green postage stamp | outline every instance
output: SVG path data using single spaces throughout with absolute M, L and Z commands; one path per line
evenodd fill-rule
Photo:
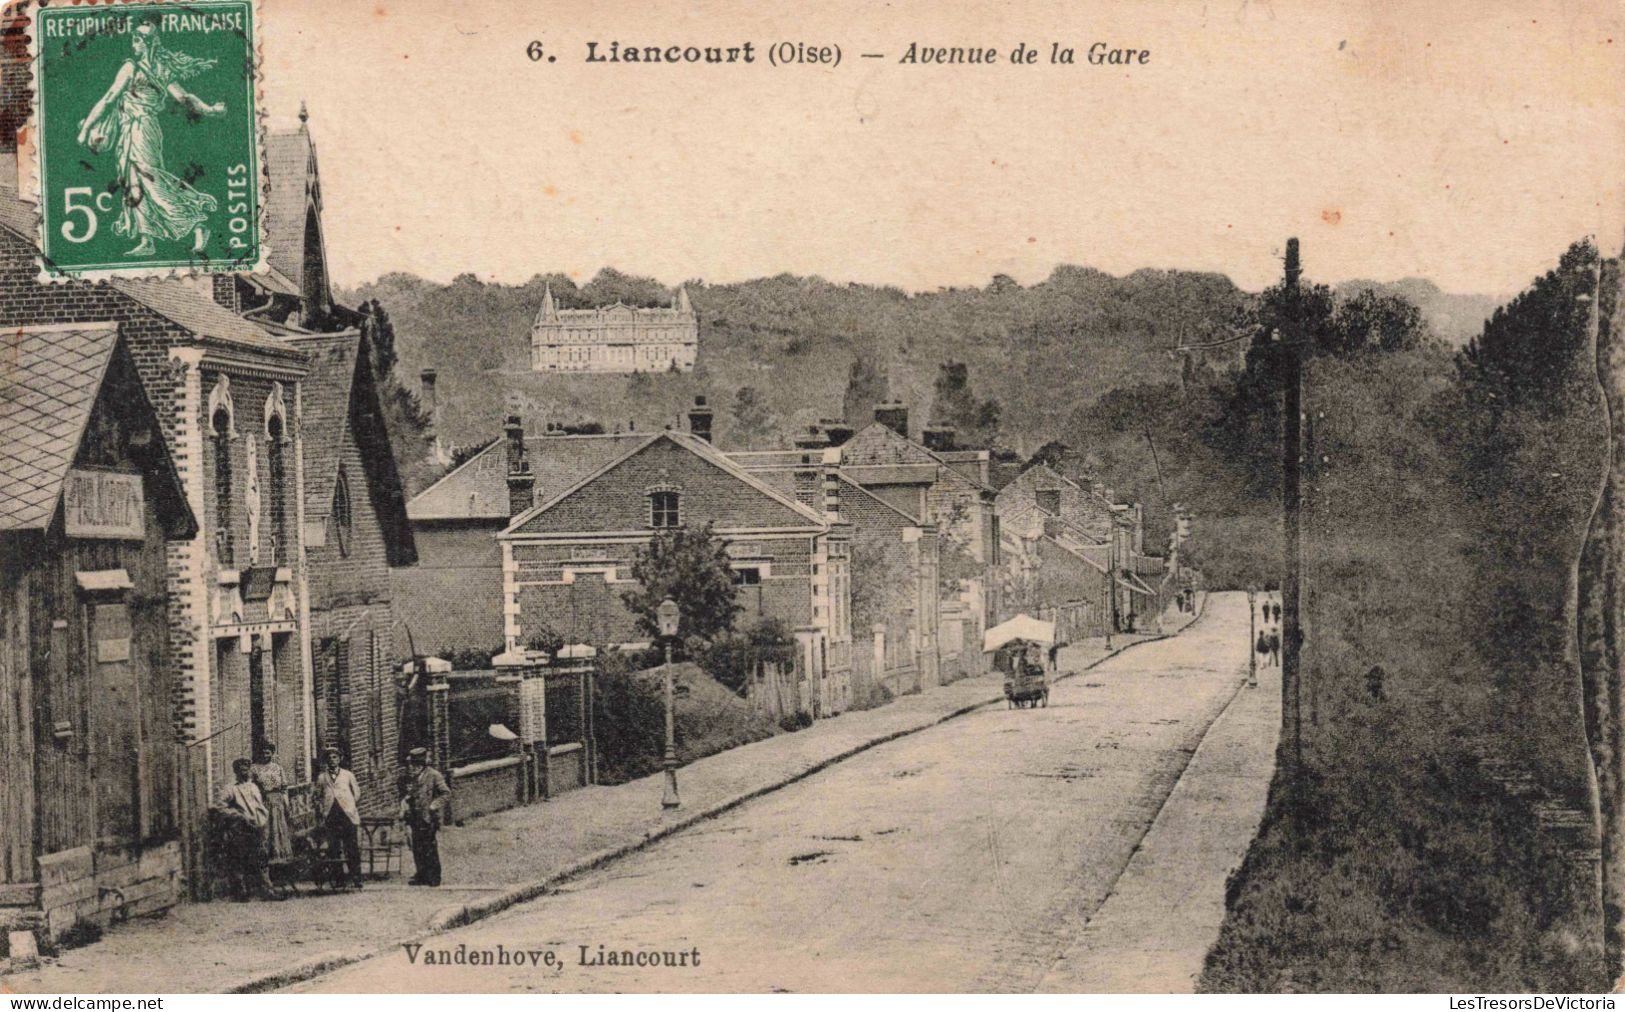
M 186 2 L 79 5 L 53 4 L 36 9 L 33 31 L 35 112 L 42 266 L 45 276 L 147 276 L 186 272 L 249 272 L 260 268 L 264 259 L 255 0 L 203 0 Z

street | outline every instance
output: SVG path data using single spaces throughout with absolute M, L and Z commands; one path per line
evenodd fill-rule
M 1245 598 L 1214 594 L 1204 618 L 1175 638 L 1140 645 L 1054 687 L 1048 709 L 986 709 L 877 747 L 477 925 L 431 938 L 419 949 L 385 954 L 298 985 L 308 991 L 1028 991 L 1039 986 L 1108 895 L 1210 726 L 1237 692 L 1247 658 Z

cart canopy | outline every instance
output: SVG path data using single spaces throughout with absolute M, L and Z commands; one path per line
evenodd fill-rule
M 1024 614 L 1020 614 L 986 631 L 984 638 L 984 652 L 994 651 L 1009 643 L 1021 640 L 1049 645 L 1054 645 L 1054 623 L 1046 621 L 1038 620 Z

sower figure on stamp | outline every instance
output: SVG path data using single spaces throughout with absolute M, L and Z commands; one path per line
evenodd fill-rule
M 324 750 L 325 768 L 315 777 L 316 813 L 323 836 L 327 843 L 327 857 L 330 862 L 337 862 L 342 854 L 352 886 L 359 889 L 363 886 L 359 842 L 359 786 L 352 772 L 342 767 L 340 749 L 330 746 Z
M 217 820 L 224 867 L 233 896 L 239 901 L 248 900 L 254 893 L 268 899 L 273 893 L 265 857 L 264 834 L 269 818 L 261 793 L 250 777 L 252 762 L 245 757 L 233 761 L 234 782 L 221 790 L 212 809 Z
M 213 67 L 216 61 L 200 59 L 165 48 L 152 23 L 139 25 L 131 35 L 132 57 L 121 66 L 112 83 L 79 125 L 77 140 L 95 152 L 113 147 L 123 195 L 123 207 L 114 225 L 115 234 L 139 238 L 138 244 L 124 255 L 147 256 L 155 253 L 154 239 L 177 240 L 193 234 L 193 252 L 202 252 L 208 240 L 207 215 L 219 207 L 215 196 L 200 192 L 165 168 L 163 131 L 158 120 L 168 98 L 195 116 L 225 114 L 225 103 L 208 103 L 187 91 L 177 83 Z
M 415 872 L 409 884 L 416 885 L 439 886 L 441 882 L 441 868 L 438 852 L 437 835 L 442 819 L 442 811 L 450 789 L 440 772 L 428 764 L 427 749 L 419 747 L 409 752 L 409 770 L 401 782 L 402 799 L 400 813 L 410 829 Z

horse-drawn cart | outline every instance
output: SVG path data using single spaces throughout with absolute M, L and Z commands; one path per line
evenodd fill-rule
M 984 640 L 984 651 L 994 654 L 993 665 L 1005 675 L 1004 690 L 1009 708 L 1047 706 L 1049 695 L 1049 649 L 1054 643 L 1054 624 L 1023 615 L 1019 615 L 987 631 Z

